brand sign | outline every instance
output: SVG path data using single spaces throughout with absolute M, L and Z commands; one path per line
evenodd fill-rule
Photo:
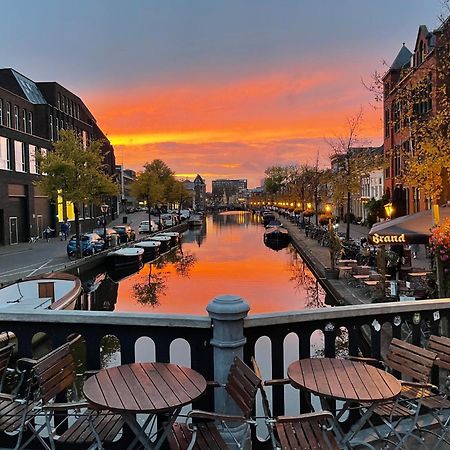
M 404 234 L 396 235 L 390 235 L 380 236 L 379 234 L 375 233 L 372 237 L 372 239 L 373 243 L 378 244 L 402 243 L 406 242 Z

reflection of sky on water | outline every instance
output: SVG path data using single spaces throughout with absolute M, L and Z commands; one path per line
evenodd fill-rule
M 151 267 L 147 263 L 139 272 L 119 282 L 117 301 L 115 311 L 206 315 L 206 306 L 215 296 L 225 294 L 236 294 L 244 298 L 251 306 L 250 314 L 297 310 L 323 305 L 324 293 L 292 247 L 276 252 L 264 246 L 263 241 L 264 227 L 259 223 L 259 217 L 243 212 L 238 213 L 226 213 L 207 217 L 203 228 L 185 231 L 182 240 L 183 256 L 190 255 L 195 260 L 189 264 L 188 273 L 183 273 L 183 263 L 172 254 Z M 136 284 L 142 288 L 141 293 L 151 294 L 158 290 L 157 301 L 136 301 Z

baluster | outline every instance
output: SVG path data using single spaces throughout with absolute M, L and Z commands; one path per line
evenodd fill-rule
M 279 332 L 278 331 L 275 337 L 271 337 L 272 371 L 272 379 L 281 379 L 285 377 L 284 364 L 284 342 L 286 335 Z M 281 415 L 285 413 L 284 406 L 284 386 L 272 386 L 272 395 L 273 415 Z
M 371 357 L 376 358 L 374 359 L 380 360 L 381 358 L 381 325 L 376 318 L 375 318 L 370 327 L 371 331 Z

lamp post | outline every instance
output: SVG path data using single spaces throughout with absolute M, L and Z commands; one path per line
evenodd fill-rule
M 101 210 L 103 214 L 103 219 L 104 235 L 103 237 L 106 244 L 107 241 L 106 230 L 106 215 L 108 211 L 109 206 L 106 204 L 102 204 L 101 206 Z
M 392 204 L 393 203 L 388 203 L 384 205 L 385 212 L 388 219 L 389 220 L 391 220 L 393 212 L 394 212 L 394 208 Z

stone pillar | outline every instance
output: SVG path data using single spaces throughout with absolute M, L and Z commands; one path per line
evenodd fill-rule
M 213 337 L 210 343 L 214 348 L 214 380 L 222 384 L 226 383 L 229 370 L 235 356 L 243 358 L 243 347 L 246 341 L 243 332 L 243 322 L 250 309 L 249 305 L 241 297 L 233 295 L 225 295 L 214 298 L 207 306 L 207 310 L 212 321 L 213 329 Z M 215 391 L 215 412 L 236 415 L 242 415 L 242 412 L 223 388 L 217 388 Z M 230 429 L 238 442 L 249 442 L 249 431 L 248 426 L 234 423 L 230 425 Z M 230 448 L 234 447 L 234 443 L 229 433 L 224 431 L 223 436 Z M 249 445 L 243 445 L 245 448 Z

